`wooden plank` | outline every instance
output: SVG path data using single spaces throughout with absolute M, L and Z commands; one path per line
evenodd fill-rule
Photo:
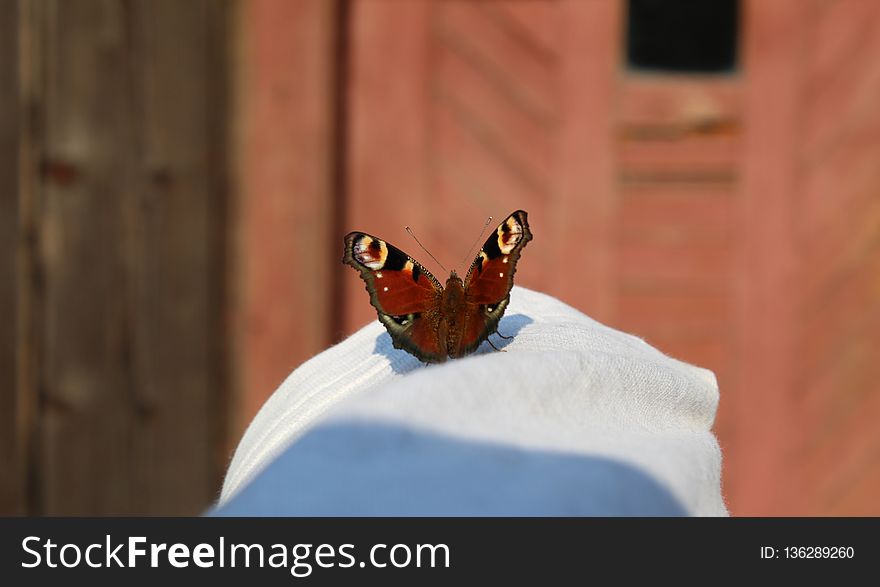
M 18 247 L 17 314 L 18 328 L 16 410 L 19 469 L 25 477 L 25 508 L 27 514 L 39 514 L 42 510 L 41 459 L 39 454 L 41 429 L 39 407 L 44 375 L 42 369 L 43 341 L 45 337 L 45 277 L 41 258 L 40 227 L 43 203 L 43 184 L 41 171 L 44 159 L 44 140 L 42 112 L 45 80 L 43 74 L 46 47 L 43 23 L 46 19 L 47 2 L 18 3 L 19 17 L 19 69 L 18 73 L 20 105 L 31 114 L 20 119 L 19 154 L 19 229 L 21 236 Z
M 619 244 L 616 255 L 618 282 L 622 287 L 653 291 L 683 290 L 687 289 L 716 291 L 729 288 L 734 272 L 735 252 L 730 243 L 718 242 L 707 242 L 696 246 L 686 242 L 670 242 L 660 243 L 628 242 Z
M 525 115 L 542 124 L 551 125 L 558 123 L 559 103 L 558 78 L 555 67 L 556 59 L 553 55 L 534 51 L 509 29 L 503 26 L 504 21 L 482 6 L 481 2 L 439 2 L 436 9 L 435 34 L 441 38 L 443 43 L 498 87 L 500 92 Z
M 867 498 L 878 493 L 880 447 L 872 418 L 880 406 L 877 382 L 880 357 L 880 282 L 876 281 L 880 264 L 880 209 L 876 196 L 880 175 L 877 171 L 879 119 L 873 106 L 880 95 L 877 54 L 878 5 L 868 2 L 838 1 L 816 5 L 810 16 L 813 36 L 803 59 L 807 65 L 800 153 L 803 171 L 802 204 L 795 219 L 799 241 L 805 263 L 797 283 L 803 299 L 799 312 L 799 326 L 797 386 L 801 433 L 791 459 L 797 468 L 799 486 L 804 488 L 804 506 L 812 515 L 877 515 L 876 501 Z
M 132 97 L 134 124 L 129 164 L 132 174 L 124 218 L 129 311 L 128 356 L 134 417 L 130 431 L 132 511 L 172 514 L 199 514 L 215 495 L 220 481 L 212 444 L 221 440 L 215 436 L 214 421 L 222 418 L 223 384 L 215 374 L 220 362 L 214 342 L 219 333 L 221 291 L 216 290 L 214 257 L 222 250 L 216 211 L 225 207 L 221 181 L 213 179 L 227 168 L 212 150 L 223 148 L 222 137 L 215 137 L 213 129 L 225 126 L 221 95 L 211 95 L 211 77 L 223 73 L 212 67 L 212 55 L 225 51 L 222 36 L 209 28 L 221 25 L 224 3 L 208 0 L 181 3 L 174 0 L 142 0 L 131 5 Z
M 672 185 L 637 184 L 622 187 L 620 191 L 619 209 L 618 243 L 689 243 L 693 246 L 698 246 L 702 243 L 730 243 L 738 226 L 734 215 L 736 203 L 735 185 L 707 187 L 690 185 Z
M 234 72 L 238 64 L 233 60 L 239 0 L 213 0 L 207 3 L 205 77 L 206 173 L 208 240 L 208 289 L 212 292 L 207 303 L 210 320 L 206 334 L 208 338 L 207 352 L 210 368 L 207 374 L 210 393 L 209 434 L 212 462 L 210 483 L 212 501 L 217 496 L 233 453 L 240 439 L 240 389 L 236 387 L 232 319 L 234 283 L 236 277 L 233 252 L 234 235 L 235 152 L 233 148 L 234 110 Z
M 621 139 L 618 144 L 618 164 L 622 172 L 630 181 L 649 180 L 655 177 L 677 177 L 683 184 L 688 178 L 715 177 L 734 177 L 741 150 L 741 143 L 737 138 L 726 135 L 719 136 L 675 137 L 658 140 Z
M 19 234 L 18 173 L 19 125 L 20 115 L 18 73 L 18 3 L 14 0 L 0 0 L 0 324 L 4 325 L 0 330 L 0 461 L 4 470 L 0 476 L 0 515 L 20 515 L 26 512 L 24 489 L 24 455 L 21 451 L 23 447 L 18 437 L 23 423 L 18 421 L 17 414 L 17 305 Z
M 742 95 L 740 79 L 724 76 L 712 78 L 685 76 L 630 73 L 627 77 L 626 82 L 621 88 L 617 110 L 620 125 L 624 127 L 646 127 L 663 128 L 683 134 L 728 133 L 737 129 L 742 111 Z
M 765 2 L 750 0 L 745 7 L 744 68 L 746 72 L 744 154 L 742 184 L 742 254 L 740 267 L 743 277 L 738 317 L 737 351 L 740 380 L 737 397 L 727 399 L 738 426 L 736 445 L 728 448 L 726 467 L 727 489 L 734 513 L 742 515 L 782 514 L 792 506 L 791 495 L 797 492 L 796 480 L 792 478 L 785 459 L 793 441 L 793 381 L 796 363 L 794 357 L 797 308 L 797 260 L 792 220 L 797 206 L 796 171 L 802 53 L 804 34 L 803 17 L 806 5 L 796 0 Z
M 432 136 L 434 176 L 459 185 L 461 189 L 457 196 L 446 197 L 442 194 L 435 194 L 451 209 L 455 210 L 457 218 L 445 218 L 443 234 L 437 236 L 440 240 L 453 241 L 450 245 L 454 246 L 456 239 L 468 240 L 466 234 L 455 235 L 450 232 L 464 228 L 469 217 L 473 219 L 473 225 L 477 225 L 481 216 L 488 213 L 505 214 L 520 207 L 530 210 L 532 203 L 540 202 L 550 189 L 548 178 L 531 173 L 529 169 L 521 166 L 503 153 L 504 148 L 488 138 L 481 140 L 481 133 L 470 128 L 467 120 L 458 115 L 454 109 L 440 104 L 433 113 L 432 121 L 436 130 Z M 480 125 L 483 120 L 474 120 L 473 125 Z
M 129 446 L 133 417 L 126 391 L 134 392 L 125 366 L 129 358 L 126 346 L 129 327 L 125 283 L 127 233 L 123 224 L 128 161 L 125 147 L 131 144 L 132 117 L 127 107 L 124 15 L 116 4 L 48 2 L 44 22 L 34 23 L 46 32 L 45 81 L 40 107 L 45 127 L 42 210 L 39 220 L 40 255 L 45 281 L 45 339 L 41 348 L 42 398 L 39 475 L 43 496 L 40 510 L 46 514 L 105 514 L 131 512 L 134 491 Z
M 241 288 L 234 293 L 234 338 L 240 342 L 234 354 L 241 358 L 235 369 L 238 388 L 242 390 L 239 430 L 252 418 L 264 401 L 297 365 L 331 343 L 332 314 L 342 310 L 331 294 L 337 274 L 341 272 L 342 240 L 335 227 L 336 201 L 334 178 L 341 153 L 337 152 L 335 121 L 337 50 L 337 3 L 320 0 L 290 2 L 283 0 L 260 0 L 243 4 L 239 18 L 242 27 L 237 59 L 240 66 L 237 81 L 237 170 L 239 190 L 233 208 L 238 220 L 234 261 Z
M 494 15 L 500 19 L 499 24 L 505 28 L 508 34 L 517 38 L 520 44 L 527 46 L 531 51 L 540 55 L 545 59 L 554 57 L 558 55 L 558 43 L 561 26 L 561 14 L 553 2 L 536 2 L 532 0 L 505 0 L 484 2 L 484 9 L 493 11 Z
M 28 2 L 24 33 L 29 39 L 25 93 L 38 123 L 29 128 L 23 178 L 25 217 L 35 234 L 26 272 L 31 283 L 24 350 L 29 373 L 25 386 L 40 393 L 39 412 L 35 415 L 34 514 L 195 514 L 201 512 L 215 493 L 219 475 L 213 444 L 219 439 L 212 425 L 218 411 L 216 339 L 220 317 L 214 297 L 214 209 L 224 206 L 214 175 L 216 127 L 223 118 L 208 93 L 209 64 L 224 50 L 222 41 L 208 31 L 226 4 L 204 1 L 182 4 L 166 0 L 162 2 L 107 3 Z
M 559 138 L 558 197 L 550 204 L 544 248 L 547 259 L 567 259 L 574 246 L 579 255 L 579 279 L 572 279 L 569 271 L 557 271 L 555 279 L 545 285 L 545 289 L 602 321 L 610 321 L 614 314 L 614 292 L 616 276 L 613 260 L 615 185 L 615 162 L 611 147 L 615 122 L 612 116 L 617 90 L 617 74 L 619 61 L 622 2 L 568 0 L 558 4 L 563 24 L 560 33 L 562 50 L 561 80 L 558 86 L 561 93 L 561 124 Z
M 435 39 L 435 69 L 432 75 L 432 98 L 436 101 L 433 110 L 448 110 L 459 124 L 463 124 L 498 157 L 516 169 L 521 169 L 520 173 L 534 179 L 533 183 L 548 184 L 553 172 L 555 132 L 526 115 L 509 100 L 502 91 L 477 69 L 448 48 L 440 39 Z M 447 126 L 438 121 L 434 126 L 441 133 Z M 502 197 L 507 195 L 502 193 L 496 195 Z
M 811 14 L 814 36 L 806 56 L 809 65 L 802 136 L 803 204 L 796 219 L 800 242 L 806 262 L 798 283 L 803 296 L 800 318 L 802 336 L 798 346 L 798 389 L 804 430 L 794 455 L 803 486 L 808 488 L 805 507 L 820 515 L 877 515 L 877 505 L 866 497 L 878 492 L 880 446 L 871 417 L 880 405 L 877 382 L 880 358 L 880 288 L 880 208 L 876 195 L 880 180 L 877 169 L 880 120 L 874 107 L 880 95 L 880 63 L 877 58 L 878 5 L 868 2 L 840 1 L 826 4 Z

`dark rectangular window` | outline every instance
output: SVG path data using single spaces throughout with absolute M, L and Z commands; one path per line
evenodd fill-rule
M 727 73 L 735 70 L 737 59 L 737 42 L 739 34 L 739 0 L 629 0 L 627 26 L 627 60 L 629 68 L 683 73 Z

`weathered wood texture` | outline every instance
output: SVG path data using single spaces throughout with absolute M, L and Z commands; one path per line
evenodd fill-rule
M 22 3 L 22 93 L 28 116 L 22 139 L 22 208 L 26 266 L 20 275 L 28 301 L 21 343 L 26 373 L 21 378 L 21 391 L 32 403 L 23 423 L 29 440 L 30 513 L 51 514 L 198 514 L 214 497 L 226 457 L 215 450 L 223 443 L 226 399 L 222 374 L 223 230 L 225 198 L 224 101 L 226 3 L 206 1 L 67 2 L 36 1 Z
M 25 512 L 25 502 L 23 456 L 20 452 L 23 446 L 17 439 L 19 429 L 16 415 L 19 405 L 16 392 L 17 369 L 17 264 L 19 231 L 18 226 L 18 151 L 20 110 L 18 92 L 18 19 L 17 0 L 0 0 L 0 514 L 21 514 Z

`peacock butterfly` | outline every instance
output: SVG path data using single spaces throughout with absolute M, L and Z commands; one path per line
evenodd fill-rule
M 404 349 L 425 363 L 444 362 L 448 357 L 457 358 L 471 353 L 495 331 L 508 305 L 517 262 L 524 247 L 532 238 L 525 211 L 519 210 L 510 214 L 487 239 L 463 281 L 452 271 L 444 288 L 434 276 L 411 257 L 379 238 L 360 232 L 351 232 L 345 238 L 345 251 L 342 261 L 359 271 L 380 321 L 388 330 L 395 348 Z

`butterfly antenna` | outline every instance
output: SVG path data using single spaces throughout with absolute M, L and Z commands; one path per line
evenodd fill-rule
M 469 249 L 461 263 L 465 263 L 469 258 L 474 248 L 481 239 L 486 229 L 492 221 L 492 216 L 489 216 L 477 238 L 475 240 Z
M 414 239 L 418 244 L 422 250 L 432 258 L 443 270 L 448 272 L 448 270 L 426 249 L 415 235 L 413 231 L 411 230 L 409 226 L 406 226 L 405 229 Z

